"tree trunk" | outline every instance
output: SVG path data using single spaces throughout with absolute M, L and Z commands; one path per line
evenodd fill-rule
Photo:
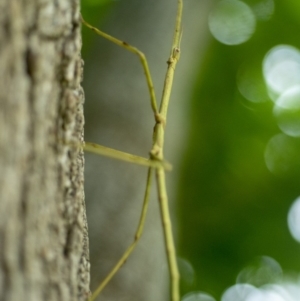
M 81 50 L 79 0 L 39 0 L 33 1 L 11 0 L 1 0 L 0 5 L 0 185 L 0 300 L 11 301 L 21 300 L 32 301 L 85 300 L 89 292 L 89 264 L 88 243 L 83 190 L 83 155 L 81 150 L 70 146 L 69 142 L 78 144 L 83 138 L 83 93 L 80 85 L 82 65 L 80 55 Z

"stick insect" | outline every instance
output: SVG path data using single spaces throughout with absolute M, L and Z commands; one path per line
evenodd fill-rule
M 119 46 L 122 47 L 138 56 L 143 67 L 150 96 L 151 107 L 153 112 L 155 124 L 153 135 L 152 148 L 148 159 L 125 153 L 111 149 L 92 143 L 87 143 L 83 146 L 84 150 L 98 154 L 133 163 L 143 165 L 148 167 L 148 171 L 143 206 L 138 227 L 135 234 L 134 240 L 107 276 L 92 294 L 88 301 L 94 301 L 109 282 L 118 271 L 128 258 L 136 246 L 142 234 L 145 222 L 149 199 L 151 185 L 154 174 L 157 184 L 157 189 L 164 233 L 165 246 L 168 260 L 169 273 L 171 279 L 170 283 L 171 301 L 180 301 L 179 288 L 179 275 L 176 258 L 176 254 L 173 237 L 168 202 L 165 177 L 165 171 L 171 169 L 170 164 L 164 160 L 163 152 L 165 128 L 170 97 L 175 69 L 180 56 L 181 23 L 183 4 L 183 0 L 178 0 L 175 28 L 170 55 L 167 62 L 167 69 L 160 106 L 157 105 L 156 97 L 150 72 L 145 56 L 141 51 L 125 42 L 115 38 L 101 31 L 88 23 L 82 18 L 82 23 L 97 34 Z

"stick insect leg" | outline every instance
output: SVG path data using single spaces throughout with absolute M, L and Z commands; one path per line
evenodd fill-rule
M 149 201 L 150 192 L 152 181 L 153 168 L 149 168 L 148 170 L 147 181 L 142 210 L 138 226 L 135 235 L 134 240 L 131 245 L 130 245 L 114 267 L 93 293 L 89 300 L 90 301 L 94 301 L 101 292 L 109 282 L 122 266 L 126 261 L 135 248 L 143 232 Z
M 158 111 L 158 108 L 155 94 L 154 87 L 147 60 L 143 52 L 125 42 L 115 38 L 103 32 L 85 21 L 81 15 L 81 20 L 84 25 L 91 29 L 97 34 L 108 40 L 121 47 L 126 49 L 131 52 L 137 55 L 139 58 L 143 67 L 146 78 L 148 88 L 150 95 L 151 107 L 154 114 L 155 120 L 161 120 L 160 115 Z
M 85 150 L 83 151 L 85 151 L 100 155 L 119 160 L 139 165 L 148 167 L 157 168 L 162 168 L 168 171 L 172 170 L 172 168 L 171 164 L 165 161 L 149 159 L 131 154 L 110 148 L 98 144 L 86 142 L 80 146 Z

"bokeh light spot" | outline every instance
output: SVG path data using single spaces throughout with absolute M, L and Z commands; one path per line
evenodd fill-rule
M 290 232 L 292 236 L 296 241 L 300 242 L 300 197 L 298 197 L 291 206 L 288 213 L 288 225 Z
M 296 137 L 300 137 L 300 85 L 291 88 L 285 91 L 278 99 L 274 108 L 273 113 L 281 130 L 286 134 L 290 136 Z
M 253 6 L 253 10 L 257 19 L 259 20 L 263 20 L 265 21 L 270 19 L 274 12 L 275 7 L 274 2 L 273 0 L 264 0 L 258 3 Z
M 299 50 L 294 47 L 287 45 L 280 45 L 271 49 L 266 55 L 263 61 L 263 72 L 266 83 L 270 93 L 271 98 L 276 101 L 277 97 L 283 93 L 288 89 L 300 83 L 300 54 Z
M 261 291 L 263 294 L 264 299 L 260 300 L 263 301 L 293 301 L 292 297 L 291 299 L 287 291 L 283 286 L 275 284 L 271 284 L 261 288 Z M 253 301 L 251 300 L 250 300 L 248 301 Z
M 223 294 L 221 298 L 221 301 L 245 301 L 253 292 L 257 290 L 255 287 L 249 284 L 236 284 L 236 285 L 229 287 Z
M 270 139 L 266 147 L 265 152 L 265 162 L 268 169 L 273 173 L 277 175 L 285 175 L 291 173 L 299 173 L 300 167 L 300 151 L 299 153 L 300 145 L 300 139 L 296 138 L 290 137 L 284 134 L 277 134 Z
M 237 45 L 245 42 L 251 37 L 255 30 L 256 24 L 256 19 L 253 12 L 249 6 L 242 2 L 237 0 L 223 0 L 218 3 L 211 13 L 209 17 L 209 28 L 213 36 L 219 41 L 224 44 L 231 45 Z
M 190 262 L 184 258 L 178 257 L 177 259 L 179 271 L 180 273 L 180 279 L 184 284 L 188 286 L 192 286 L 194 282 L 195 278 L 195 274 L 194 269 Z
M 282 269 L 279 263 L 274 259 L 268 256 L 262 256 L 254 260 L 250 265 L 246 267 L 238 274 L 237 279 L 237 283 L 246 283 L 251 284 L 257 287 L 270 283 L 277 281 L 281 278 L 282 274 Z
M 182 298 L 182 301 L 217 301 L 212 296 L 206 293 L 202 292 L 193 292 L 189 293 Z

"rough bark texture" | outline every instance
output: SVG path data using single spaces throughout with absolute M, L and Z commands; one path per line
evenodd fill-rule
M 65 141 L 76 143 L 83 140 L 83 125 L 84 121 L 82 109 L 83 93 L 80 85 L 82 65 L 80 55 L 81 44 L 78 0 L 0 0 L 0 7 L 0 300 L 11 301 L 21 300 L 32 301 L 85 300 L 89 292 L 89 258 L 83 187 L 83 154 L 79 149 L 71 148 Z

